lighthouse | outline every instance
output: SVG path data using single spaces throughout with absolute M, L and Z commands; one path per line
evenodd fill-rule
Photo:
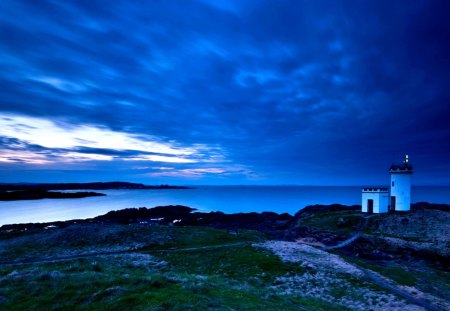
M 404 160 L 402 164 L 398 165 L 392 165 L 389 170 L 391 178 L 390 191 L 390 202 L 389 211 L 409 211 L 411 204 L 411 176 L 413 172 L 413 168 L 409 162 L 408 155 L 406 155 Z

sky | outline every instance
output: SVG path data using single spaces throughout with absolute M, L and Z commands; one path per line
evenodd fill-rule
M 414 168 L 413 185 L 450 185 L 450 2 L 426 0 L 408 1 L 283 1 L 206 0 L 128 1 L 19 1 L 1 0 L 0 8 L 0 182 L 59 182 L 128 181 L 149 184 L 276 185 L 383 185 L 389 182 L 388 168 L 393 163 L 400 163 L 407 153 Z

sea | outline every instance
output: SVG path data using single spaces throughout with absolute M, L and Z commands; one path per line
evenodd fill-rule
M 308 205 L 337 203 L 347 205 L 361 204 L 361 187 L 291 186 L 196 186 L 191 189 L 131 190 L 98 190 L 106 196 L 71 199 L 52 199 L 9 201 L 0 201 L 0 226 L 6 224 L 48 222 L 90 218 L 107 213 L 109 211 L 129 208 L 162 206 L 167 205 L 185 205 L 196 209 L 201 212 L 218 211 L 226 213 L 257 212 L 269 211 L 279 213 L 288 213 L 292 215 Z M 412 187 L 412 202 L 422 202 L 450 204 L 450 186 L 446 187 Z

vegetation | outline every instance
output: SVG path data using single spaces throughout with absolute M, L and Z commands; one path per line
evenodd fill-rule
M 363 214 L 352 210 L 344 210 L 342 211 L 338 211 L 318 213 L 311 213 L 304 216 L 299 219 L 297 223 L 298 226 L 308 226 L 315 229 L 345 234 L 352 233 L 356 230 L 359 225 L 363 220 Z
M 338 310 L 375 310 L 386 309 L 413 310 L 418 305 L 427 309 L 429 304 L 446 309 L 450 300 L 449 273 L 441 264 L 446 255 L 416 257 L 414 246 L 409 240 L 417 236 L 423 229 L 435 225 L 422 239 L 430 254 L 434 254 L 429 245 L 446 245 L 446 237 L 439 233 L 446 228 L 448 214 L 441 210 L 411 212 L 406 223 L 404 214 L 373 216 L 368 220 L 353 207 L 346 209 L 336 206 L 310 207 L 291 217 L 274 214 L 192 214 L 190 208 L 179 206 L 113 212 L 93 219 L 34 225 L 17 225 L 5 226 L 0 229 L 0 310 L 62 310 L 67 309 L 90 310 L 132 309 L 141 310 Z M 324 251 L 321 245 L 333 245 L 358 235 L 358 240 L 332 251 Z M 421 223 L 423 213 L 432 213 Z M 273 237 L 282 236 L 290 241 L 277 240 Z M 296 238 L 306 239 L 301 243 L 291 241 Z M 189 221 L 197 226 L 180 225 Z M 260 232 L 241 228 L 257 228 Z M 390 240 L 382 236 L 396 236 Z
M 436 269 L 428 265 L 424 262 L 405 262 L 400 259 L 389 261 L 391 262 L 375 261 L 369 261 L 358 258 L 340 255 L 346 259 L 346 260 L 364 268 L 377 272 L 389 279 L 391 279 L 401 285 L 418 287 L 418 289 L 446 300 L 450 300 L 450 272 Z M 434 280 L 431 283 L 430 280 Z
M 1 236 L 0 247 L 2 258 L 17 262 L 32 259 L 44 259 L 40 262 L 0 265 L 0 308 L 6 310 L 20 310 L 41 309 L 50 310 L 75 309 L 104 310 L 128 308 L 139 310 L 189 310 L 208 309 L 225 310 L 234 309 L 257 310 L 342 310 L 342 308 L 315 298 L 303 298 L 296 295 L 279 295 L 269 286 L 277 277 L 290 273 L 305 273 L 302 267 L 282 262 L 279 257 L 264 250 L 252 247 L 250 243 L 266 240 L 262 234 L 251 231 L 241 231 L 231 234 L 224 230 L 205 228 L 131 225 L 113 225 L 105 226 L 93 224 L 71 226 L 64 229 L 50 229 L 38 231 L 31 234 L 24 233 L 19 236 L 9 236 L 5 233 Z M 75 255 L 94 251 L 117 251 L 117 253 L 79 258 Z M 61 256 L 69 254 L 75 257 L 58 260 Z

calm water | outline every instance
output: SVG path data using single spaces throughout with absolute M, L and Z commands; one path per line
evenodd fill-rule
M 360 204 L 361 195 L 359 187 L 314 187 L 294 186 L 290 187 L 274 186 L 246 187 L 209 187 L 203 186 L 195 189 L 179 190 L 116 190 L 98 191 L 108 195 L 103 197 L 93 197 L 78 199 L 49 199 L 26 201 L 0 202 L 0 226 L 4 224 L 36 222 L 45 222 L 63 220 L 89 218 L 104 214 L 109 211 L 134 207 L 152 207 L 160 205 L 171 205 L 179 204 L 196 208 L 200 211 L 221 211 L 227 213 L 273 211 L 279 213 L 285 212 L 294 214 L 305 206 L 315 204 L 327 204 L 338 203 L 347 205 Z M 412 202 L 426 201 L 432 203 L 445 203 L 450 204 L 450 187 L 414 187 L 412 191 Z

